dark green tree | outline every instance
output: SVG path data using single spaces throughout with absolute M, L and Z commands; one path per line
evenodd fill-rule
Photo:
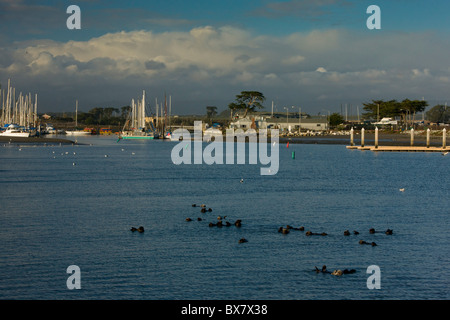
M 329 119 L 329 123 L 331 127 L 335 127 L 343 123 L 344 120 L 342 116 L 338 113 L 334 113 L 330 115 Z
M 426 113 L 427 120 L 431 121 L 432 122 L 449 122 L 450 120 L 450 108 L 444 105 L 436 105 Z
M 373 119 L 380 119 L 384 117 L 394 117 L 401 116 L 406 123 L 409 117 L 410 122 L 414 117 L 416 113 L 423 112 L 428 105 L 427 101 L 419 100 L 412 100 L 406 99 L 400 102 L 396 100 L 385 101 L 381 100 L 374 100 L 370 103 L 364 103 L 364 110 L 367 112 L 362 115 L 366 118 Z
M 255 111 L 257 107 L 259 109 L 263 108 L 263 104 L 266 99 L 262 93 L 257 91 L 242 91 L 241 94 L 237 95 L 235 102 L 229 104 L 229 108 L 233 113 L 238 110 L 244 110 L 244 118 L 246 117 L 249 111 Z
M 206 112 L 207 118 L 211 121 L 212 118 L 217 115 L 217 107 L 213 106 L 207 106 L 206 108 Z
M 364 118 L 371 119 L 380 119 L 384 117 L 392 117 L 399 116 L 401 107 L 399 106 L 402 104 L 395 100 L 386 101 L 380 100 L 372 100 L 372 103 L 364 103 L 363 109 L 367 112 L 363 114 Z

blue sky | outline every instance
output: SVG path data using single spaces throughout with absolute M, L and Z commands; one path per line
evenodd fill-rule
M 301 106 L 311 114 L 339 111 L 342 104 L 360 105 L 373 99 L 418 99 L 423 97 L 432 104 L 449 102 L 450 68 L 448 53 L 450 49 L 448 16 L 450 5 L 449 1 L 406 1 L 302 0 L 280 1 L 271 0 L 191 1 L 52 1 L 0 0 L 0 81 L 4 87 L 9 77 L 18 91 L 39 93 L 39 111 L 66 111 L 73 107 L 75 99 L 80 100 L 80 109 L 127 105 L 145 89 L 152 100 L 168 93 L 173 96 L 174 112 L 204 114 L 206 105 L 216 105 L 221 112 L 239 92 L 245 90 L 259 90 L 266 95 L 268 107 L 272 100 L 281 109 L 285 106 Z M 381 8 L 381 30 L 367 30 L 367 7 L 373 3 Z M 81 30 L 68 30 L 66 8 L 73 3 L 81 8 Z

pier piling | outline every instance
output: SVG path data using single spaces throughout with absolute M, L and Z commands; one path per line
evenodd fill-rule
M 365 130 L 363 127 L 361 130 L 361 147 L 364 147 L 364 136 Z
M 444 127 L 443 132 L 443 144 L 442 148 L 445 149 L 446 149 L 446 130 Z
M 354 144 L 354 131 L 353 126 L 350 131 L 350 144 L 353 148 Z
M 376 127 L 375 130 L 375 147 L 377 150 L 378 146 L 378 127 Z

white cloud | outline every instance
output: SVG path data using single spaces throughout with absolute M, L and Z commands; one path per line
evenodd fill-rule
M 246 30 L 228 26 L 217 28 L 206 26 L 183 32 L 178 31 L 159 33 L 140 31 L 111 33 L 85 41 L 58 42 L 47 40 L 37 40 L 0 46 L 0 80 L 3 84 L 9 78 L 24 85 L 39 87 L 44 96 L 41 101 L 52 103 L 52 98 L 60 105 L 68 94 L 90 97 L 93 103 L 104 103 L 106 98 L 126 104 L 135 94 L 143 89 L 158 91 L 173 90 L 178 96 L 177 100 L 192 101 L 191 107 L 197 106 L 203 113 L 204 103 L 225 107 L 239 91 L 249 89 L 263 91 L 266 96 L 283 97 L 294 100 L 299 103 L 341 103 L 341 99 L 358 99 L 362 101 L 388 96 L 393 98 L 416 94 L 423 96 L 446 96 L 442 79 L 450 79 L 450 69 L 441 67 L 448 64 L 447 52 L 450 48 L 449 43 L 431 35 L 413 34 L 389 34 L 367 38 L 367 34 L 340 30 L 324 30 L 293 34 L 283 37 L 256 35 Z M 434 47 L 438 40 L 442 50 L 432 52 L 426 48 Z M 200 91 L 203 95 L 203 101 L 196 100 Z M 383 96 L 373 97 L 370 92 L 377 92 Z

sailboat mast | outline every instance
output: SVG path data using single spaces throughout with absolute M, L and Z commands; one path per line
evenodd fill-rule
M 143 94 L 141 110 L 141 126 L 144 130 L 145 126 L 145 90 L 143 90 Z
M 165 102 L 164 117 L 165 115 L 164 122 L 164 128 L 163 132 L 165 132 L 165 128 L 167 124 L 167 99 L 165 94 Z
M 75 117 L 76 127 L 78 127 L 77 119 L 78 107 L 78 100 L 76 100 L 76 113 Z

